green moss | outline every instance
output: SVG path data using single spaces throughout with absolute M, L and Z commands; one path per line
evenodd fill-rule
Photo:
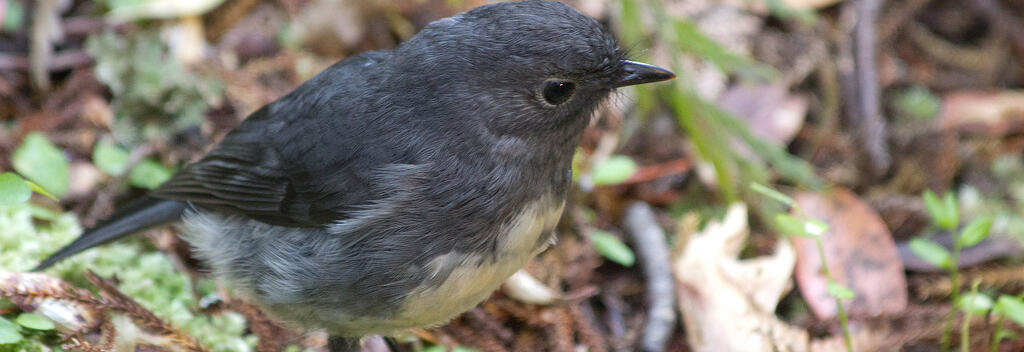
M 132 144 L 151 139 L 164 139 L 182 129 L 200 124 L 207 109 L 221 96 L 222 84 L 212 77 L 191 72 L 171 55 L 170 51 L 155 31 L 144 31 L 138 34 L 126 37 L 109 32 L 90 37 L 86 45 L 88 52 L 96 58 L 95 70 L 98 79 L 110 87 L 114 97 L 111 106 L 115 116 L 114 131 L 119 140 Z
M 245 335 L 246 320 L 238 314 L 228 313 L 210 317 L 196 312 L 197 304 L 192 292 L 192 282 L 187 276 L 177 271 L 173 264 L 162 254 L 154 251 L 142 240 L 129 240 L 117 242 L 84 252 L 55 265 L 46 273 L 62 278 L 79 287 L 91 287 L 82 274 L 89 269 L 104 277 L 117 277 L 120 281 L 119 289 L 164 320 L 188 333 L 215 351 L 253 351 L 257 338 L 252 335 Z M 0 207 L 0 265 L 1 269 L 15 271 L 28 271 L 54 250 L 70 242 L 80 234 L 81 228 L 72 214 L 58 214 L 50 220 L 33 219 L 33 213 L 40 213 L 32 203 Z M 16 344 L 0 345 L 0 352 L 13 351 L 45 351 L 45 346 L 54 347 L 58 346 L 55 332 L 27 332 L 25 339 Z M 205 291 L 210 291 L 215 286 L 206 279 L 197 283 Z M 16 318 L 15 313 L 3 316 L 9 320 Z

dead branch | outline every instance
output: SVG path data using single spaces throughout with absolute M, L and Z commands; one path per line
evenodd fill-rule
M 664 231 L 660 227 L 650 206 L 641 202 L 635 202 L 627 209 L 624 222 L 625 226 L 633 237 L 633 242 L 637 252 L 637 258 L 641 261 L 646 281 L 646 294 L 649 308 L 643 334 L 641 347 L 643 351 L 663 351 L 674 329 L 676 320 L 676 312 L 674 306 L 675 294 L 668 248 Z

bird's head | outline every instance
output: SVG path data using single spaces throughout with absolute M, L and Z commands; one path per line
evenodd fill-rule
M 668 70 L 627 60 L 612 34 L 594 19 L 558 2 L 530 0 L 485 5 L 455 16 L 434 22 L 396 51 L 397 69 L 410 74 L 418 87 L 429 91 L 437 104 L 459 107 L 467 114 L 453 118 L 480 120 L 492 134 L 502 136 L 554 138 L 560 143 L 569 142 L 561 139 L 578 137 L 598 105 L 616 88 L 674 78 L 674 74 Z

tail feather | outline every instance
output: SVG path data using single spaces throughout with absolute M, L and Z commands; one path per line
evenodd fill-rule
M 74 241 L 50 256 L 39 264 L 33 271 L 41 271 L 66 258 L 93 247 L 105 244 L 140 231 L 153 227 L 167 224 L 180 219 L 187 205 L 185 202 L 145 197 L 131 203 L 95 227 L 87 231 Z

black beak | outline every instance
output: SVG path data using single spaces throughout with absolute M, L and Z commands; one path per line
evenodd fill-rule
M 622 60 L 622 74 L 614 84 L 616 88 L 620 87 L 668 80 L 673 79 L 677 76 L 672 72 L 656 66 L 627 60 Z

